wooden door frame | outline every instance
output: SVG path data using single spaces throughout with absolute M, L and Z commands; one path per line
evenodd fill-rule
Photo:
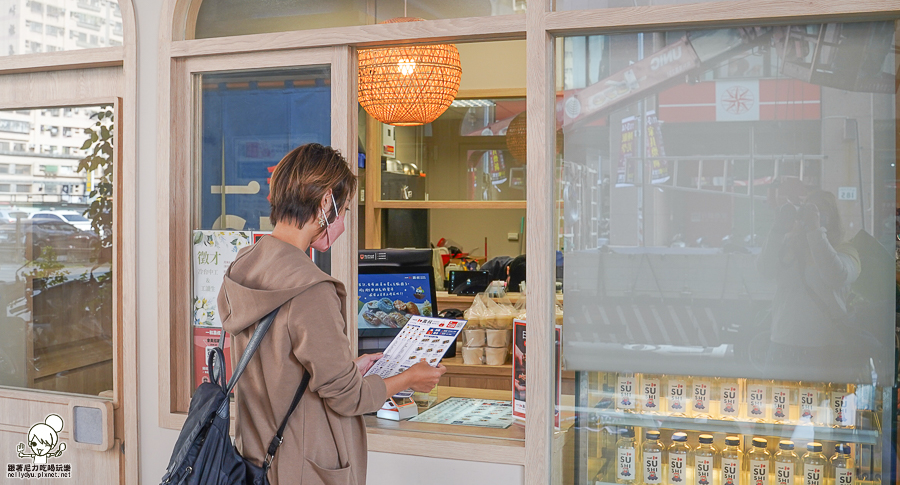
M 19 96 L 13 101 L 0 102 L 3 108 L 18 106 L 108 104 L 116 105 L 118 136 L 115 148 L 117 161 L 115 177 L 116 203 L 115 209 L 116 284 L 115 289 L 114 326 L 116 330 L 114 357 L 115 395 L 107 410 L 113 414 L 115 439 L 121 451 L 119 471 L 119 483 L 138 483 L 140 474 L 138 396 L 137 293 L 137 201 L 136 178 L 137 47 L 134 6 L 132 0 L 118 0 L 123 25 L 124 37 L 122 46 L 4 57 L 0 77 L 14 82 L 58 78 L 73 70 L 79 73 L 111 67 L 122 67 L 122 74 L 119 86 L 100 95 L 89 94 L 79 97 L 79 92 L 93 92 L 89 85 L 58 96 L 37 94 L 41 91 L 33 85 L 26 86 L 27 96 Z M 63 396 L 35 391 L 11 389 L 0 391 L 0 398 L 26 402 L 41 402 L 72 405 L 86 402 L 82 396 Z

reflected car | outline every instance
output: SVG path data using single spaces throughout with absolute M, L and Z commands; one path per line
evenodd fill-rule
M 82 230 L 67 222 L 45 219 L 30 219 L 20 221 L 17 228 L 17 224 L 13 223 L 0 224 L 0 244 L 25 244 L 29 241 L 31 245 L 38 247 L 49 246 L 57 250 L 66 249 L 89 249 L 95 247 L 99 240 L 99 235 L 90 231 Z
M 65 222 L 72 225 L 81 230 L 87 231 L 91 230 L 91 221 L 82 214 L 82 212 L 73 210 L 60 210 L 56 211 L 39 211 L 32 213 L 29 217 L 29 219 L 38 220 L 47 220 Z

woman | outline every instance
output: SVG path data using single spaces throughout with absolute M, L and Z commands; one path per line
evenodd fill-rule
M 422 361 L 398 376 L 383 379 L 377 375 L 362 377 L 381 354 L 366 355 L 353 360 L 344 315 L 346 292 L 343 284 L 318 269 L 306 254 L 308 247 L 326 251 L 344 231 L 344 219 L 357 183 L 344 158 L 332 148 L 309 143 L 295 149 L 281 160 L 272 175 L 270 192 L 272 235 L 241 251 L 226 274 L 218 302 L 225 330 L 234 336 L 233 359 L 241 356 L 260 318 L 280 306 L 278 315 L 237 385 L 236 446 L 244 457 L 262 465 L 267 447 L 287 411 L 305 370 L 311 374 L 310 385 L 288 423 L 283 440 L 268 475 L 272 485 L 296 483 L 364 484 L 366 476 L 366 429 L 361 415 L 378 410 L 389 396 L 408 388 L 430 392 L 446 369 L 442 365 L 434 369 Z
M 860 269 L 859 255 L 853 246 L 843 241 L 843 229 L 836 199 L 830 192 L 818 190 L 808 195 L 798 208 L 793 202 L 786 203 L 780 209 L 770 234 L 757 261 L 757 266 L 763 275 L 776 280 L 776 290 L 772 305 L 772 324 L 766 365 L 771 371 L 787 368 L 815 369 L 828 365 L 845 365 L 848 358 L 846 340 L 851 334 L 847 323 L 847 300 L 851 284 L 859 277 Z

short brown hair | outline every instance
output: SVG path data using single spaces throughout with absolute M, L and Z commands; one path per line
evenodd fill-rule
M 332 208 L 332 212 L 328 216 L 329 222 L 335 218 L 350 194 L 356 192 L 357 178 L 350 169 L 344 157 L 333 148 L 316 143 L 309 143 L 296 148 L 286 155 L 277 165 L 271 177 L 270 192 L 271 213 L 270 220 L 273 225 L 282 222 L 301 227 L 312 220 L 318 215 L 320 202 L 329 189 L 333 192 L 335 203 L 341 205 Z

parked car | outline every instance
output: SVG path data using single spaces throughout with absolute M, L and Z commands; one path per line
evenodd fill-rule
M 0 244 L 25 244 L 29 243 L 34 247 L 41 247 L 50 246 L 56 250 L 81 249 L 92 249 L 99 241 L 99 236 L 91 231 L 82 230 L 67 222 L 48 219 L 30 219 L 23 220 L 18 223 L 10 223 L 0 224 Z
M 0 212 L 0 223 L 8 222 L 13 223 L 18 219 L 29 219 L 29 213 L 24 211 L 13 209 L 2 209 Z
M 33 213 L 28 217 L 31 219 L 35 219 L 59 221 L 65 222 L 71 224 L 79 229 L 87 231 L 91 230 L 91 221 L 85 217 L 81 212 L 72 210 L 61 210 L 57 211 L 38 211 Z

